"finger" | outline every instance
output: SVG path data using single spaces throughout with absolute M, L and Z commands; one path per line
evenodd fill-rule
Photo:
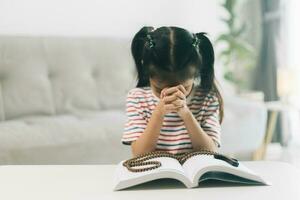
M 181 100 L 176 100 L 172 102 L 173 105 L 178 108 L 181 107 L 183 107 L 184 102 Z
M 186 90 L 182 84 L 181 84 L 177 86 L 180 91 L 185 95 L 187 91 Z
M 165 89 L 164 87 L 161 91 L 162 99 L 165 95 L 166 96 L 165 92 L 168 88 L 167 86 Z
M 182 100 L 185 100 L 186 98 L 185 94 L 180 91 L 177 91 L 176 94 L 176 96 Z
M 165 93 L 167 95 L 174 94 L 172 93 L 176 92 L 176 87 L 177 89 L 177 90 L 181 91 L 185 96 L 187 92 L 186 90 L 182 84 L 179 85 L 175 86 L 167 89 Z
M 164 98 L 164 94 L 162 90 L 160 94 L 160 99 L 163 99 Z
M 164 102 L 167 103 L 171 102 L 177 99 L 178 97 L 175 95 L 168 95 L 170 96 L 165 96 L 163 99 Z
M 172 94 L 178 90 L 178 87 L 176 86 L 168 88 L 167 88 L 165 92 L 165 94 L 166 96 Z

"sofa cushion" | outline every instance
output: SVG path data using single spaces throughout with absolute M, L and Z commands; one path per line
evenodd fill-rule
M 104 110 L 120 108 L 124 105 L 126 95 L 130 88 L 134 87 L 135 81 L 134 65 L 130 53 L 130 40 L 126 38 L 101 38 L 43 37 L 17 36 L 0 36 L 0 120 L 12 119 L 19 117 L 30 115 L 42 115 L 65 114 L 71 113 L 72 109 L 99 110 Z
M 0 91 L 1 95 L 0 98 L 1 113 L 0 115 L 2 120 L 9 119 L 19 116 L 24 116 L 30 114 L 54 114 L 54 105 L 52 100 L 51 87 L 51 83 L 47 77 L 47 65 L 43 58 L 43 54 L 41 50 L 41 46 L 38 40 L 30 39 L 25 40 L 17 39 L 12 39 L 2 40 L 2 37 L 0 40 Z
M 55 116 L 35 116 L 19 118 L 18 120 L 8 120 L 1 123 L 0 130 L 0 139 L 1 143 L 0 150 L 0 164 L 24 164 L 28 163 L 35 164 L 52 164 L 89 163 L 118 163 L 119 160 L 130 157 L 130 148 L 125 148 L 120 141 L 123 128 L 126 118 L 124 111 L 114 110 L 99 112 L 83 111 L 79 114 Z

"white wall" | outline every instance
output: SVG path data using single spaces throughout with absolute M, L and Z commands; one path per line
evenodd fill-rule
M 221 0 L 150 0 L 109 0 L 105 1 L 101 0 L 6 0 L 0 0 L 0 35 L 34 35 L 43 36 L 48 35 L 71 36 L 112 36 L 132 38 L 135 33 L 144 25 L 157 27 L 165 25 L 168 26 L 180 26 L 194 32 L 207 32 L 213 41 L 225 27 L 219 18 L 225 13 L 220 5 Z M 216 60 L 216 75 L 219 81 L 222 81 L 222 69 Z M 214 48 L 218 52 L 218 46 Z
M 202 31 L 209 32 L 213 37 L 222 30 L 222 24 L 219 19 L 222 10 L 219 5 L 219 0 L 190 0 L 186 1 L 178 0 L 106 0 L 108 1 L 95 0 L 0 0 L 0 34 L 43 35 L 88 35 L 114 35 L 127 37 L 131 37 L 141 26 L 146 25 L 160 26 L 163 25 L 172 25 L 181 26 L 195 32 Z
M 300 68 L 300 61 L 299 57 L 300 47 L 300 27 L 299 23 L 300 13 L 299 11 L 300 7 L 300 2 L 297 0 L 291 0 L 287 1 L 287 8 L 288 20 L 287 18 L 288 25 L 288 29 L 286 37 L 288 37 L 288 52 L 289 50 L 288 59 L 288 65 L 291 67 L 295 67 Z
M 287 47 L 287 64 L 286 68 L 288 69 L 289 76 L 289 80 L 287 84 L 291 87 L 290 101 L 294 106 L 290 111 L 288 116 L 290 121 L 292 138 L 292 142 L 300 146 L 300 124 L 299 126 L 300 114 L 299 112 L 300 108 L 300 60 L 299 56 L 300 48 L 300 27 L 299 23 L 300 13 L 299 11 L 300 7 L 300 0 L 285 0 L 286 5 L 286 11 L 287 15 L 285 19 L 287 23 L 284 32 L 283 36 L 287 38 L 288 42 Z

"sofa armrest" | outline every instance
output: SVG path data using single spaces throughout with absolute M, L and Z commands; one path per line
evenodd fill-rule
M 264 138 L 265 133 L 266 129 L 267 117 L 267 110 L 263 102 L 256 101 L 232 95 L 224 95 L 224 120 L 222 124 L 222 136 L 221 134 L 222 145 L 220 151 L 234 156 L 238 158 L 238 159 L 247 160 L 251 159 L 252 154 L 260 145 Z

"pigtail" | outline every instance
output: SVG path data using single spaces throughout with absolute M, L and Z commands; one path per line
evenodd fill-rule
M 198 46 L 199 53 L 201 56 L 201 65 L 199 65 L 200 86 L 201 89 L 206 92 L 213 91 L 215 92 L 219 102 L 220 123 L 222 123 L 224 115 L 224 105 L 222 96 L 217 86 L 216 81 L 214 75 L 214 61 L 215 59 L 213 46 L 209 39 L 206 36 L 204 32 L 202 32 L 194 34 L 194 37 L 197 37 L 199 41 Z
M 145 66 L 144 58 L 146 53 L 150 50 L 147 46 L 147 34 L 148 34 L 154 30 L 154 27 L 146 27 L 141 28 L 135 35 L 132 41 L 131 46 L 131 50 L 137 71 L 137 83 L 136 87 L 141 87 L 148 86 L 150 85 L 149 80 L 149 75 L 148 70 Z
M 201 32 L 199 33 L 194 34 L 194 37 L 197 37 L 200 41 L 198 45 L 199 54 L 201 55 L 201 65 L 199 65 L 199 70 L 201 82 L 200 81 L 200 86 L 202 90 L 209 91 L 213 88 L 214 78 L 214 50 L 212 45 L 210 41 L 205 35 L 206 33 Z

